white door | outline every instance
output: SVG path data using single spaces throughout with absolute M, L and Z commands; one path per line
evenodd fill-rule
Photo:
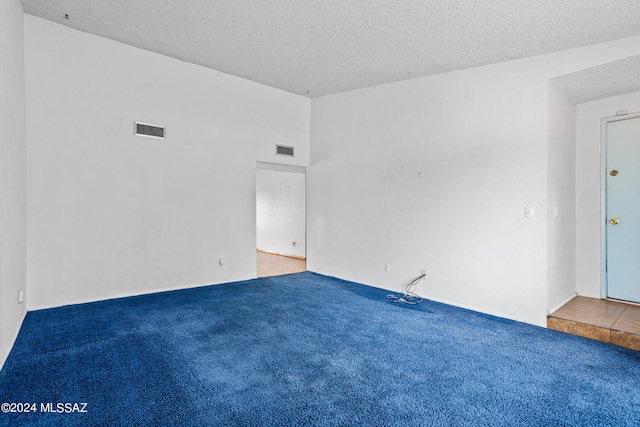
M 611 298 L 636 302 L 640 302 L 640 116 L 607 123 L 606 134 L 606 221 L 606 252 L 607 296 Z

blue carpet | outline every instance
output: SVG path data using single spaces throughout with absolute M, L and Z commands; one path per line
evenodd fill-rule
M 29 312 L 14 347 L 0 375 L 0 402 L 35 402 L 37 413 L 0 413 L 0 426 L 28 425 L 111 426 L 115 425 L 164 426 L 291 426 L 295 425 L 364 426 L 570 426 L 640 425 L 640 353 L 528 325 L 428 301 L 414 307 L 385 302 L 386 291 L 311 273 L 299 274 Z M 86 412 L 64 413 L 74 405 L 57 407 L 57 403 L 86 403 Z M 41 412 L 46 406 L 63 413 Z

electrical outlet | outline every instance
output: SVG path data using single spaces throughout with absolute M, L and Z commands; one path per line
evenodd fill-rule
M 17 295 L 17 302 L 18 304 L 22 304 L 24 301 L 24 292 L 22 290 L 18 290 Z
M 385 270 L 386 272 L 390 272 L 391 267 L 390 263 L 385 263 Z
M 425 279 L 427 276 L 427 274 L 426 269 L 422 269 L 421 272 L 421 276 L 424 276 Z

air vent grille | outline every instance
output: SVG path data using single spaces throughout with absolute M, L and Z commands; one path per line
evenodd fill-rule
M 141 136 L 162 139 L 166 138 L 165 137 L 165 127 L 138 122 L 135 122 L 135 136 Z
M 294 147 L 289 146 L 277 145 L 276 146 L 276 154 L 281 155 L 292 157 L 294 157 Z

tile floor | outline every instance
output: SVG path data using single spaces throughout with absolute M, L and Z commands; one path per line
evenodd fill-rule
M 605 342 L 640 351 L 640 306 L 607 300 L 596 299 L 577 296 L 559 309 L 548 316 L 547 321 L 548 328 Z
M 273 254 L 261 251 L 257 251 L 257 277 L 265 277 L 296 273 L 306 271 L 306 260 Z

